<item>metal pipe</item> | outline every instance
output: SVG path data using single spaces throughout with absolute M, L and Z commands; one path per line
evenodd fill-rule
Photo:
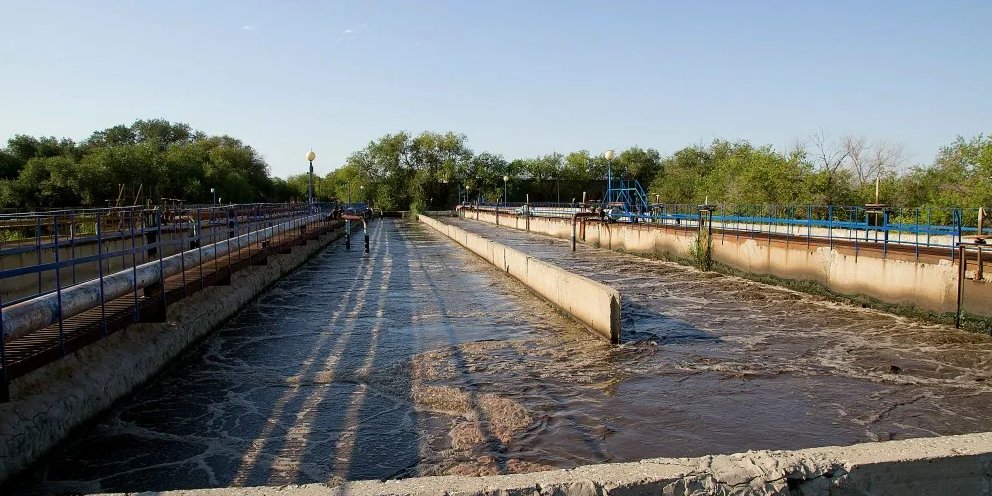
M 957 305 L 955 322 L 956 328 L 960 328 L 961 324 L 964 281 L 966 273 L 966 261 L 965 246 L 960 243 L 958 248 L 959 254 L 959 268 L 957 294 Z
M 8 307 L 2 314 L 2 330 L 4 343 L 59 322 L 59 305 L 57 299 L 62 299 L 62 318 L 68 318 L 100 305 L 100 280 L 92 280 L 55 293 L 51 293 Z M 155 260 L 104 277 L 103 281 L 105 301 L 118 298 L 160 281 L 159 261 Z M 201 247 L 194 251 L 188 251 L 162 259 L 162 276 L 167 277 L 178 274 L 186 264 L 196 264 L 203 254 L 208 258 L 226 255 L 228 249 L 237 251 L 248 243 L 248 234 Z M 257 231 L 255 241 L 268 239 L 292 221 Z M 313 215 L 305 218 L 306 223 L 316 220 L 319 216 Z
M 576 226 L 579 218 L 588 217 L 594 217 L 598 215 L 592 212 L 578 212 L 572 215 L 572 251 L 575 252 L 577 239 L 576 238 Z

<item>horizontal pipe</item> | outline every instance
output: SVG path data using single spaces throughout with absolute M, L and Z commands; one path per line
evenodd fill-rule
M 58 300 L 59 294 L 51 293 L 4 308 L 2 320 L 3 342 L 5 343 L 58 322 L 60 317 Z M 209 260 L 241 249 L 250 243 L 265 240 L 292 227 L 295 220 L 286 222 L 202 247 L 161 259 L 162 273 L 165 278 L 181 273 L 184 267 L 198 266 L 201 260 Z M 110 301 L 161 281 L 158 259 L 104 277 L 103 282 L 104 301 Z M 68 318 L 100 305 L 101 299 L 101 280 L 95 279 L 61 291 L 62 305 L 61 319 Z M 310 222 L 319 219 L 320 215 L 311 215 L 295 221 Z

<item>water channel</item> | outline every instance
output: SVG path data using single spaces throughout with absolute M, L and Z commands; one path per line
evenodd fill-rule
M 735 278 L 700 272 L 683 266 L 582 246 L 573 254 L 565 241 L 470 221 L 443 219 L 612 286 L 623 294 L 623 346 L 609 346 L 485 262 L 422 225 L 399 219 L 376 220 L 371 226 L 371 255 L 335 243 L 275 286 L 159 378 L 60 449 L 19 483 L 18 492 L 59 494 L 75 492 L 156 490 L 243 485 L 272 485 L 425 475 L 510 473 L 659 456 L 692 456 L 760 449 L 787 449 L 992 430 L 992 339 Z

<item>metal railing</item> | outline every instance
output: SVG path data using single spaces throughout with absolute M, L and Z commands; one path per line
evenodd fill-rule
M 714 232 L 724 235 L 794 239 L 827 244 L 846 243 L 856 247 L 866 243 L 879 246 L 886 252 L 890 246 L 911 247 L 918 258 L 922 251 L 946 250 L 947 257 L 954 260 L 956 245 L 966 239 L 980 234 L 979 221 L 980 208 L 892 208 L 885 206 L 775 205 L 744 205 L 719 204 L 706 206 L 713 211 L 712 219 Z M 652 204 L 650 211 L 629 212 L 616 206 L 593 203 L 486 203 L 465 205 L 504 214 L 567 218 L 579 212 L 599 212 L 605 221 L 640 223 L 686 229 L 698 227 L 701 205 L 683 204 Z
M 282 250 L 304 239 L 312 238 L 332 227 L 332 220 L 342 212 L 335 203 L 300 204 L 251 204 L 216 206 L 170 206 L 59 210 L 0 214 L 0 369 L 0 401 L 7 398 L 9 380 L 110 333 L 128 323 L 163 317 L 165 306 L 211 284 L 224 283 L 236 269 L 265 259 L 270 249 Z

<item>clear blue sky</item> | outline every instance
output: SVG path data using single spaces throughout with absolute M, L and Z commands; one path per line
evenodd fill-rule
M 783 147 L 817 129 L 833 136 L 854 133 L 903 145 L 912 162 L 930 162 L 939 147 L 957 136 L 992 132 L 992 2 L 734 1 L 394 1 L 95 1 L 0 0 L 0 140 L 18 133 L 84 138 L 95 130 L 141 118 L 160 117 L 189 124 L 210 134 L 231 134 L 258 148 L 279 177 L 305 170 L 304 153 L 312 146 L 319 155 L 315 165 L 320 173 L 339 166 L 347 155 L 378 136 L 394 131 L 455 130 L 467 134 L 471 148 L 501 153 L 508 158 L 581 149 L 594 151 L 638 145 L 668 153 L 687 145 L 724 137 Z

